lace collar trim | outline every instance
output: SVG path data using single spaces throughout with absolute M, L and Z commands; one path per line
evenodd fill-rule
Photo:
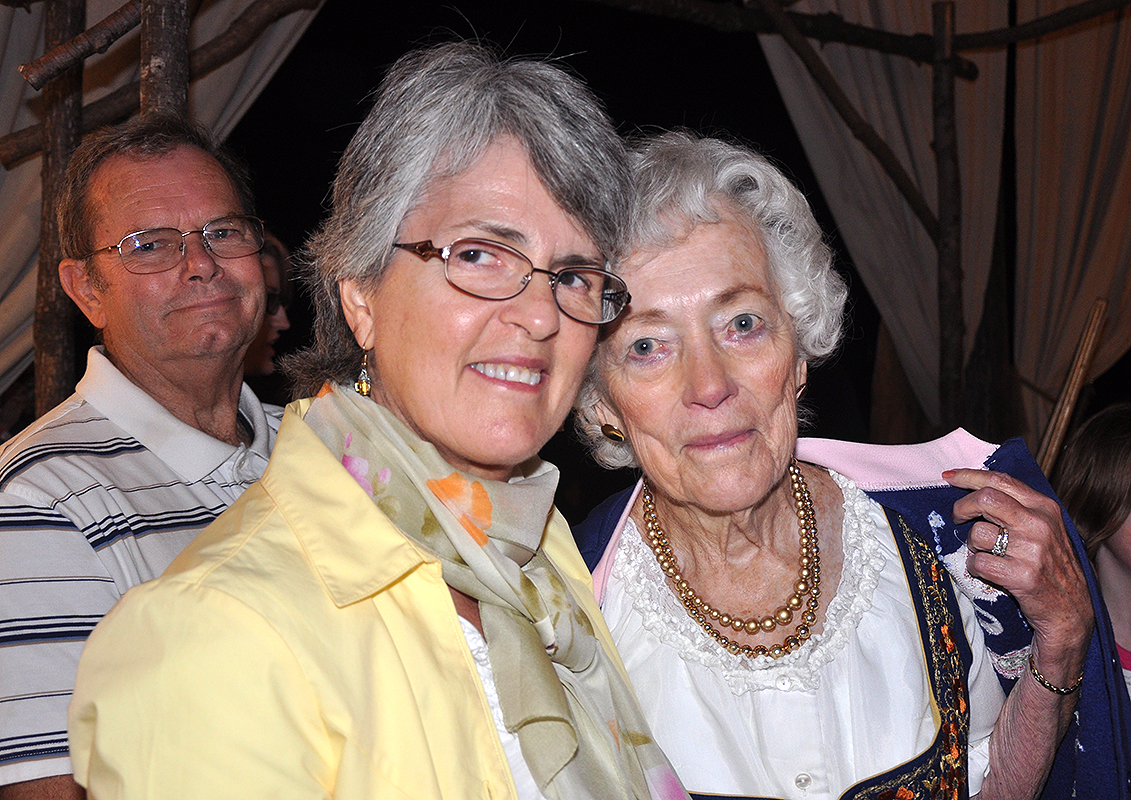
M 646 546 L 634 522 L 630 517 L 621 536 L 612 574 L 631 599 L 632 608 L 641 616 L 645 628 L 689 662 L 702 664 L 722 676 L 734 694 L 763 689 L 815 690 L 819 685 L 820 670 L 842 650 L 864 613 L 871 607 L 873 595 L 886 560 L 872 513 L 874 503 L 848 478 L 829 471 L 844 495 L 844 519 L 842 530 L 844 562 L 840 583 L 828 606 L 822 632 L 813 636 L 803 647 L 777 660 L 731 655 L 714 643 L 688 615 L 667 585 L 651 550 Z

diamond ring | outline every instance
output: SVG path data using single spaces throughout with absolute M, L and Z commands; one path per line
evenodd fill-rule
M 1008 544 L 1009 538 L 1008 530 L 1005 527 L 1001 528 L 991 552 L 992 555 L 1000 557 L 1005 555 Z

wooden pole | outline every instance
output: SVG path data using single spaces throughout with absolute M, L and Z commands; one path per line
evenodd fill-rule
M 141 25 L 140 96 L 141 113 L 143 117 L 154 114 L 169 114 L 188 118 L 189 50 L 189 21 L 187 0 L 143 0 Z
M 933 66 L 933 85 L 934 149 L 936 161 L 939 232 L 937 241 L 938 251 L 939 398 L 940 420 L 944 431 L 960 425 L 963 402 L 964 342 L 965 330 L 962 299 L 961 240 L 961 195 L 957 143 L 953 38 L 955 25 L 953 0 L 941 0 L 932 4 L 935 45 L 935 60 Z
M 70 157 L 80 138 L 82 102 L 82 66 L 70 69 L 53 80 L 44 91 L 45 110 L 42 127 L 45 142 L 41 174 L 41 228 L 33 338 L 35 345 L 35 391 L 37 416 L 44 414 L 72 393 L 75 382 L 75 343 L 74 328 L 75 306 L 63 291 L 58 279 L 58 265 L 61 257 L 55 212 L 56 198 Z M 45 8 L 45 42 L 48 49 L 67 41 L 83 31 L 85 24 L 85 0 L 47 0 Z
M 1102 298 L 1097 298 L 1076 350 L 1071 367 L 1045 432 L 1036 458 L 1044 474 L 1049 475 L 1055 465 L 1063 439 L 1096 350 L 1103 325 L 1107 302 Z

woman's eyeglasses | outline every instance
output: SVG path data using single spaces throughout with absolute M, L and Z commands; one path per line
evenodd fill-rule
M 437 249 L 430 240 L 412 243 L 397 243 L 393 246 L 413 253 L 423 259 L 441 258 L 444 262 L 446 279 L 455 287 L 476 297 L 492 300 L 505 300 L 517 296 L 525 289 L 534 273 L 548 275 L 555 303 L 562 312 L 576 321 L 588 324 L 601 324 L 613 321 L 628 304 L 631 298 L 624 281 L 612 272 L 594 267 L 568 267 L 555 271 L 535 268 L 526 256 L 510 246 L 490 240 L 469 238 L 460 239 L 445 247 Z

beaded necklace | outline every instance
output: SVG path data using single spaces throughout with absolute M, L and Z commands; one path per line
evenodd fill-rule
M 788 468 L 798 521 L 799 535 L 799 563 L 798 578 L 789 597 L 772 615 L 746 620 L 714 608 L 701 598 L 681 574 L 676 556 L 665 533 L 658 520 L 653 496 L 646 479 L 642 489 L 643 516 L 651 548 L 662 570 L 674 585 L 677 595 L 689 614 L 713 640 L 732 654 L 753 657 L 767 655 L 775 659 L 799 648 L 810 636 L 819 606 L 820 564 L 817 526 L 814 507 L 807 485 L 796 460 L 792 460 Z M 760 644 L 752 646 L 729 639 L 711 623 L 749 634 L 770 633 L 779 627 L 789 626 L 800 610 L 800 620 L 793 634 L 786 636 L 783 642 L 769 647 Z

